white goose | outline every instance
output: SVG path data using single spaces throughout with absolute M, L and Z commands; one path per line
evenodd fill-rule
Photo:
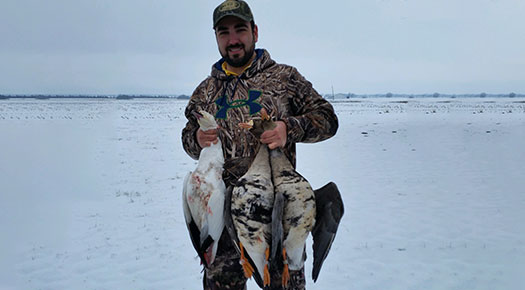
M 192 243 L 198 254 L 203 265 L 207 267 L 214 262 L 218 246 L 218 242 L 224 227 L 224 203 L 225 185 L 222 178 L 224 159 L 221 142 L 219 139 L 218 142 L 202 149 L 200 155 L 197 167 L 193 172 L 189 172 L 184 181 L 183 192 L 183 203 L 184 215 Z M 199 113 L 193 112 L 197 119 L 202 131 L 219 128 L 213 116 L 202 110 Z

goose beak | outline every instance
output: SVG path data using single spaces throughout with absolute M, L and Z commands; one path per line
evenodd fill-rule
M 198 120 L 202 118 L 203 116 L 203 115 L 195 111 L 192 112 L 192 113 L 197 119 Z
M 243 129 L 249 130 L 253 128 L 254 123 L 253 120 L 248 121 L 250 122 L 242 122 L 238 124 L 239 127 Z
M 267 112 L 265 108 L 262 108 L 260 112 L 261 116 L 261 118 L 263 121 L 270 120 L 270 117 Z

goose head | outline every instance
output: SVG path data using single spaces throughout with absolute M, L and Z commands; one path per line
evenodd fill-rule
M 199 110 L 199 112 L 193 112 L 193 114 L 197 119 L 197 121 L 201 129 L 201 130 L 206 131 L 213 129 L 217 129 L 218 125 L 213 115 L 203 110 Z
M 247 122 L 245 122 L 239 123 L 239 126 L 244 129 L 249 130 L 255 137 L 260 138 L 261 134 L 265 131 L 274 129 L 276 125 L 269 115 L 268 115 L 267 111 L 263 108 L 260 112 L 260 117 L 257 117 L 252 119 Z

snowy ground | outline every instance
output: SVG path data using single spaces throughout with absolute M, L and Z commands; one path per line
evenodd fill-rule
M 361 99 L 334 102 L 340 121 L 339 134 L 326 142 L 298 146 L 298 170 L 317 188 L 333 180 L 342 192 L 346 210 L 338 235 L 317 283 L 311 281 L 311 252 L 309 244 L 307 266 L 308 290 L 385 289 L 521 289 L 525 283 L 525 181 L 525 101 L 521 99 Z M 186 102 L 172 100 L 0 100 L 0 289 L 200 289 L 201 278 L 200 267 L 184 225 L 180 196 L 183 176 L 196 165 L 181 149 L 180 132 L 186 121 L 182 115 Z M 250 282 L 249 289 L 257 289 L 255 282 Z

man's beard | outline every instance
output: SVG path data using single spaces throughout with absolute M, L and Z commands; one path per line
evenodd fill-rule
M 228 65 L 238 68 L 240 67 L 244 67 L 251 59 L 254 53 L 255 49 L 255 44 L 253 43 L 246 51 L 245 47 L 241 44 L 227 47 L 226 49 L 226 53 L 222 55 Z M 235 47 L 239 47 L 237 46 L 242 46 L 242 50 L 244 51 L 244 56 L 241 58 L 233 58 L 229 57 L 228 52 L 230 48 Z

